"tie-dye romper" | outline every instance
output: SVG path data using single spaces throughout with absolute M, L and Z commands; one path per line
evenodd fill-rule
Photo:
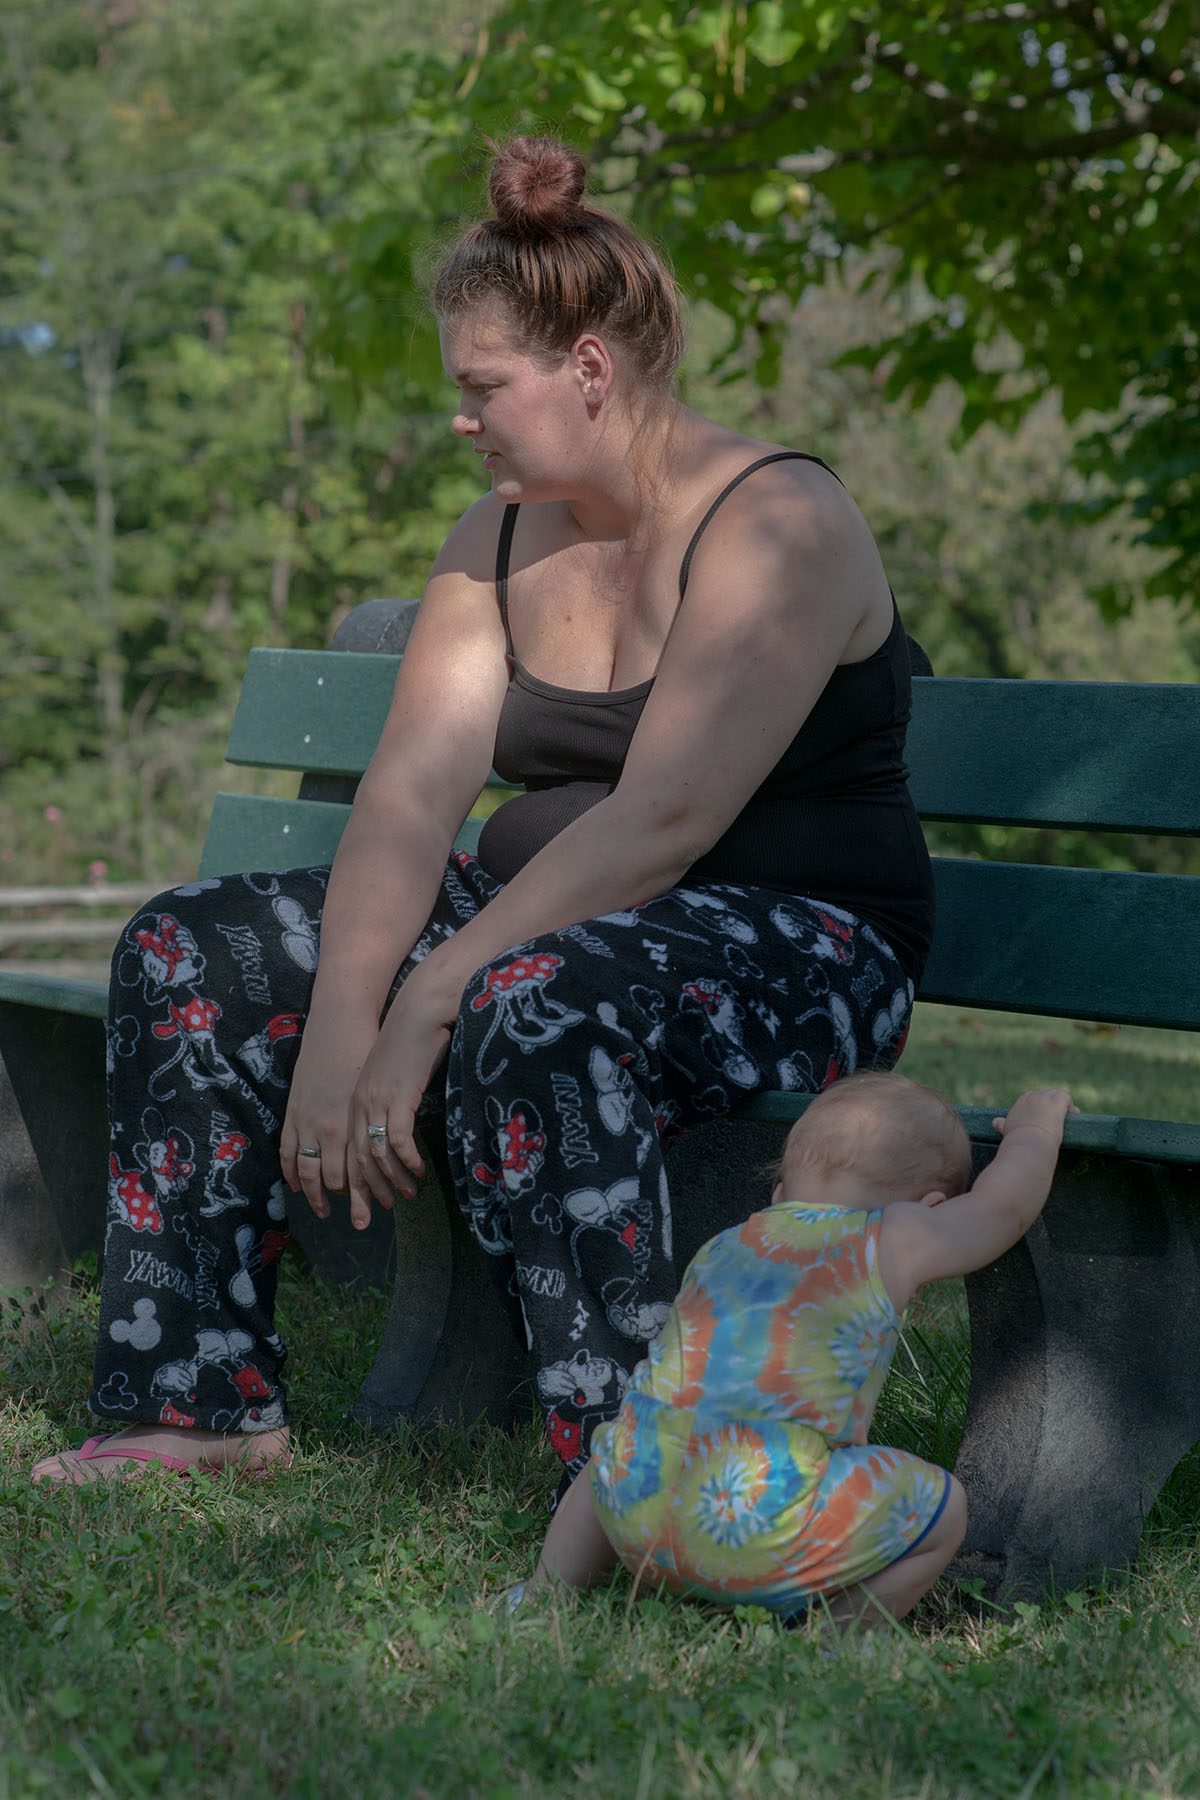
M 670 1588 L 724 1604 L 757 1604 L 786 1615 L 800 1612 L 812 1596 L 842 1589 L 878 1573 L 918 1544 L 939 1517 L 950 1489 L 947 1472 L 903 1451 L 861 1443 L 893 1354 L 901 1322 L 878 1274 L 877 1249 L 883 1212 L 784 1201 L 711 1239 L 691 1262 L 665 1327 L 636 1371 L 617 1418 L 596 1430 L 590 1476 L 599 1518 L 624 1563 Z

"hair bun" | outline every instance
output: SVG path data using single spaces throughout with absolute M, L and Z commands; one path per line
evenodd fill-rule
M 499 224 L 518 237 L 554 236 L 570 228 L 578 216 L 586 182 L 586 167 L 577 153 L 557 139 L 520 136 L 496 149 L 490 180 L 490 197 Z

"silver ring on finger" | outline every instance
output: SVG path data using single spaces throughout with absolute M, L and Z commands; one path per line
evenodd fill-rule
M 388 1128 L 385 1124 L 367 1125 L 366 1132 L 369 1139 L 379 1142 L 386 1142 L 388 1135 Z
M 299 1156 L 312 1159 L 319 1159 L 322 1153 L 319 1147 L 307 1147 L 298 1145 L 295 1153 Z

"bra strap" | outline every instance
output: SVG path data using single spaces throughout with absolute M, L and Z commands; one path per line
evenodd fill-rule
M 498 600 L 505 636 L 507 656 L 512 660 L 515 656 L 509 623 L 508 604 L 508 577 L 511 548 L 520 503 L 505 505 L 498 541 L 495 580 Z
M 724 487 L 710 506 L 693 535 L 681 563 L 679 579 L 680 600 L 684 597 L 692 558 L 701 537 L 712 519 L 727 497 L 749 476 L 759 469 L 782 460 L 806 460 L 817 464 L 840 481 L 839 477 L 820 458 L 808 453 L 787 451 L 772 453 L 755 461 L 741 471 Z

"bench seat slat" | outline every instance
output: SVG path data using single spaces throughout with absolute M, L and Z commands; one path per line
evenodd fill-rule
M 1082 1115 L 1067 1119 L 1063 1138 L 1067 1148 L 1200 1165 L 1200 1125 L 1108 1115 Z M 51 977 L 11 976 L 0 970 L 0 999 L 31 1007 L 103 1019 L 107 1011 L 107 991 L 104 985 Z M 803 1114 L 813 1096 L 775 1092 L 756 1097 L 738 1109 L 738 1118 L 787 1125 Z M 997 1141 L 990 1109 L 961 1107 L 957 1109 L 972 1139 L 983 1142 Z
M 107 985 L 62 977 L 10 973 L 0 968 L 0 1002 L 11 1002 L 44 1010 L 65 1012 L 84 1017 L 105 1018 L 107 1014 Z
M 1200 1125 L 1120 1116 L 1080 1114 L 1069 1116 L 1065 1123 L 1063 1143 L 1069 1149 L 1102 1154 L 1112 1154 L 1200 1166 Z M 814 1096 L 795 1093 L 771 1092 L 756 1097 L 737 1110 L 737 1117 L 764 1123 L 789 1125 L 802 1115 Z M 997 1143 L 1000 1135 L 992 1127 L 993 1110 L 961 1106 L 956 1109 L 970 1137 L 977 1142 Z

